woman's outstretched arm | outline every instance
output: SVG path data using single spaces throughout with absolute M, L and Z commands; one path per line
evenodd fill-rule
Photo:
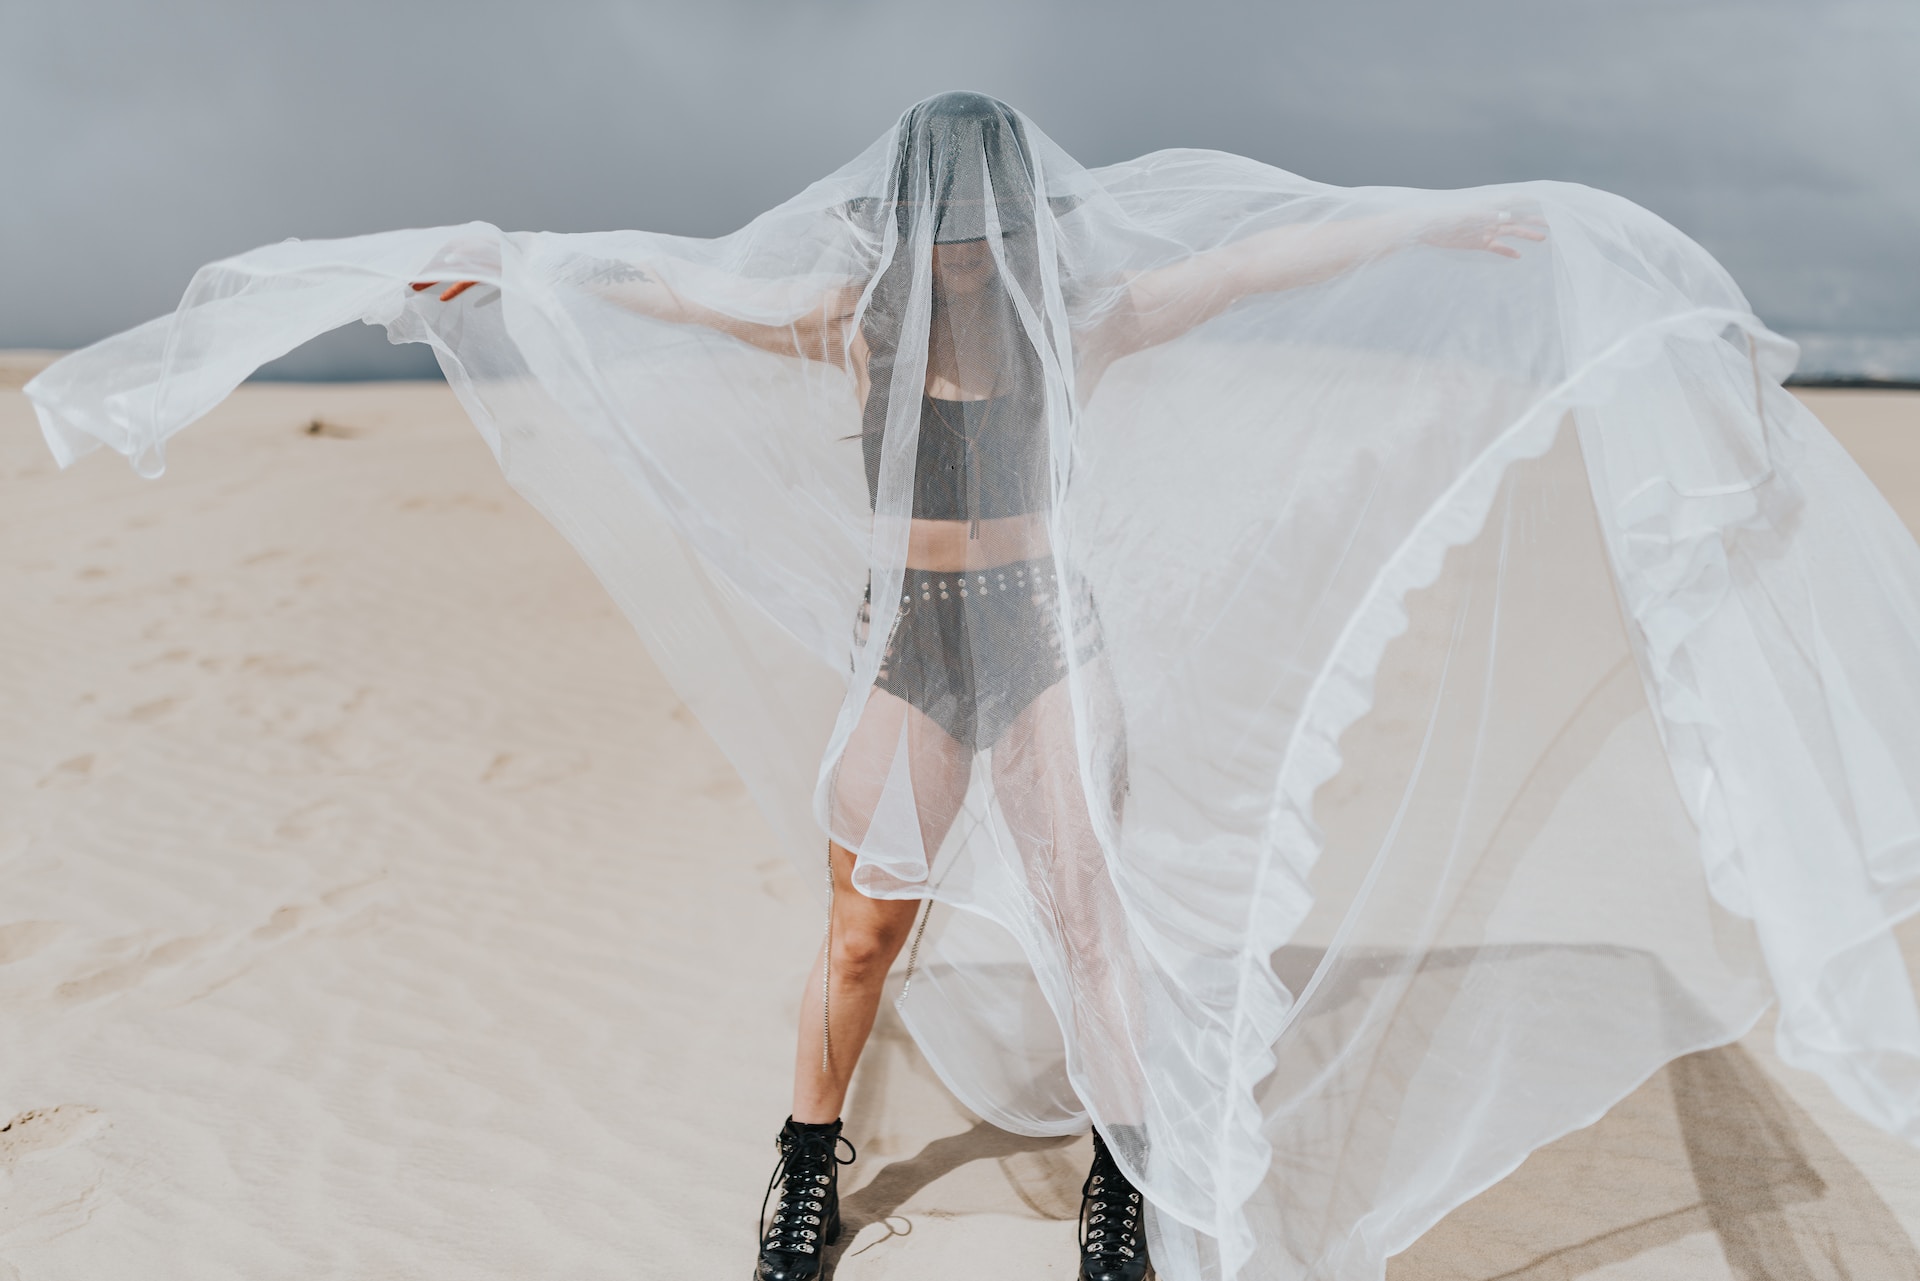
M 1535 216 L 1517 216 L 1508 210 L 1480 210 L 1437 217 L 1429 213 L 1396 214 L 1273 228 L 1129 278 L 1122 304 L 1088 338 L 1090 350 L 1102 366 L 1125 354 L 1171 341 L 1226 310 L 1243 297 L 1322 283 L 1415 244 L 1484 251 L 1507 257 L 1520 256 L 1509 240 L 1543 241 L 1546 225 Z
M 856 283 L 826 291 L 814 306 L 784 325 L 750 321 L 687 299 L 670 287 L 660 275 L 636 264 L 607 262 L 576 281 L 581 288 L 623 308 L 672 323 L 696 325 L 727 334 L 775 354 L 822 361 L 845 369 L 848 364 L 851 321 L 862 290 Z M 478 282 L 456 281 L 438 296 L 448 302 Z M 441 281 L 421 281 L 411 285 L 416 292 L 436 287 Z
M 774 354 L 798 357 L 846 367 L 850 324 L 862 290 L 856 283 L 825 291 L 813 306 L 784 325 L 750 321 L 691 300 L 676 292 L 659 273 L 638 264 L 610 263 L 587 275 L 580 283 L 585 290 L 626 309 L 673 323 L 696 325 L 727 334 Z

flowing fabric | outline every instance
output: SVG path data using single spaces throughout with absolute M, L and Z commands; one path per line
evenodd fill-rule
M 1668 1059 L 1737 1037 L 1777 1001 L 1780 1051 L 1881 1127 L 1920 1141 L 1920 1017 L 1890 930 L 1920 893 L 1920 550 L 1869 482 L 1781 382 L 1795 358 L 1702 248 L 1623 198 L 1545 181 L 1454 192 L 1324 186 L 1230 154 L 1180 149 L 1090 171 L 992 99 L 950 94 L 920 105 L 854 161 L 727 237 L 505 233 L 483 223 L 266 247 L 201 269 L 177 312 L 63 359 L 26 388 L 62 465 L 105 443 L 157 475 L 165 443 L 267 360 L 355 319 L 429 345 L 511 482 L 578 547 L 816 884 L 829 835 L 857 854 L 856 886 L 871 896 L 933 899 L 901 1014 L 943 1081 L 978 1115 L 1025 1135 L 1100 1128 L 1149 1201 L 1152 1257 L 1168 1281 L 1381 1277 L 1385 1259 L 1547 1141 L 1593 1120 Z M 409 281 L 481 281 L 449 303 Z

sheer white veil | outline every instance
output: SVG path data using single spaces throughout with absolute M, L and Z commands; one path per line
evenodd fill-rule
M 1015 110 L 976 94 L 921 103 L 850 163 L 729 236 L 507 233 L 481 223 L 267 247 L 203 268 L 176 313 L 61 360 L 27 388 L 62 464 L 104 442 L 157 473 L 165 442 L 267 360 L 353 319 L 429 345 L 512 483 L 579 548 L 815 884 L 829 833 L 857 853 L 865 893 L 932 900 L 901 1014 L 945 1083 L 979 1116 L 1026 1135 L 1101 1127 L 1149 1198 L 1155 1266 L 1170 1281 L 1381 1277 L 1385 1259 L 1542 1144 L 1589 1122 L 1674 1056 L 1734 1039 L 1777 1002 L 1781 1051 L 1878 1124 L 1920 1139 L 1920 1020 L 1890 928 L 1920 902 L 1920 551 L 1869 482 L 1781 383 L 1795 358 L 1703 249 L 1629 201 L 1567 183 L 1528 183 L 1458 192 L 1328 187 L 1230 154 L 1182 149 L 1088 171 Z M 914 518 L 934 509 L 921 439 L 949 411 L 1015 442 L 991 459 L 959 428 L 958 571 L 916 565 Z M 916 707 L 889 666 L 944 593 L 963 687 Z M 407 283 L 469 277 L 484 285 L 444 304 Z

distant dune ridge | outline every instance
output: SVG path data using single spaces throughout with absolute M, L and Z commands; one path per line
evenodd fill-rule
M 165 478 L 145 482 L 110 454 L 58 473 L 18 389 L 48 353 L 0 353 L 0 760 L 0 1278 L 523 1278 L 744 1277 L 787 1089 L 798 986 L 819 937 L 819 909 L 716 752 L 568 544 L 512 492 L 445 386 L 427 383 L 246 386 L 177 443 Z M 1548 1146 L 1393 1262 L 1395 1281 L 1913 1276 L 1920 1273 L 1920 1155 L 1860 1122 L 1813 1081 L 1773 1060 L 1766 1022 L 1741 1043 L 1671 1064 L 1595 1126 Z M 1068 1276 L 1086 1140 L 1027 1140 L 970 1118 L 942 1089 L 887 1010 L 855 1087 L 841 1280 Z M 1920 528 L 1920 393 L 1804 391 L 1913 528 Z

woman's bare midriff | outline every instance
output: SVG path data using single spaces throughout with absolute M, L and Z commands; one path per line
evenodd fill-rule
M 946 573 L 985 568 L 1044 557 L 1051 553 L 1045 512 L 971 521 L 915 519 L 911 522 L 906 562 L 907 568 Z

